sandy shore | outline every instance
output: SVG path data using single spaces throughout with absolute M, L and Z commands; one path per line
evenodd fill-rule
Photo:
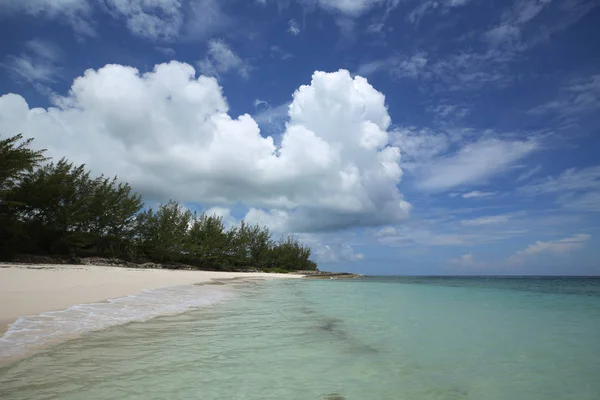
M 130 269 L 126 268 L 80 265 L 22 265 L 0 264 L 0 337 L 4 334 L 9 325 L 21 316 L 38 314 L 47 311 L 61 310 L 77 304 L 93 303 L 134 294 L 144 290 L 180 285 L 207 282 L 211 280 L 239 278 L 265 278 L 272 279 L 301 277 L 300 275 L 255 273 L 241 273 L 144 269 Z

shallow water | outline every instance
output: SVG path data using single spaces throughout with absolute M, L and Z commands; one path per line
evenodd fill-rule
M 57 346 L 41 354 L 0 369 L 0 399 L 106 399 L 119 398 L 170 399 L 424 399 L 600 399 L 600 279 L 371 278 L 358 280 L 285 280 L 238 286 L 233 291 L 219 287 L 199 287 L 194 311 L 109 328 Z M 169 302 L 175 308 L 177 296 L 171 296 Z

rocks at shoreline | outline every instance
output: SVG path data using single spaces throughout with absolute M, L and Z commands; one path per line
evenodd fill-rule
M 12 261 L 21 264 L 62 264 L 100 266 L 151 269 L 191 270 L 199 270 L 199 268 L 186 264 L 174 263 L 134 262 L 122 260 L 118 258 L 96 257 L 56 256 L 24 255 L 16 255 Z M 309 270 L 302 270 L 298 271 L 289 271 L 290 273 L 302 275 L 306 278 L 315 279 L 350 279 L 364 277 L 364 275 L 344 272 L 313 271 Z M 226 269 L 227 272 L 266 272 L 255 268 L 242 269 L 238 268 Z M 221 270 L 219 269 L 210 269 L 213 270 Z
M 296 273 L 301 274 L 305 276 L 305 278 L 318 279 L 350 279 L 364 277 L 364 275 L 344 272 L 338 272 L 316 271 L 296 271 Z
M 83 265 L 145 269 L 192 270 L 213 271 L 230 272 L 246 272 L 250 273 L 265 272 L 256 268 L 229 268 L 225 270 L 217 268 L 210 269 L 204 268 L 201 269 L 195 266 L 179 263 L 165 263 L 143 262 L 132 262 L 117 258 L 103 257 L 78 257 L 73 255 L 69 256 L 52 256 L 30 255 L 16 255 L 8 263 L 13 263 L 29 265 L 42 265 L 46 264 L 57 265 Z M 293 270 L 289 272 L 295 273 Z

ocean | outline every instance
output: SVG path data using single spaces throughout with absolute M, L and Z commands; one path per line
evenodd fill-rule
M 19 320 L 0 344 L 0 351 L 17 352 L 41 338 L 50 342 L 67 334 L 73 338 L 16 363 L 0 368 L 0 399 L 241 399 L 306 400 L 377 399 L 578 400 L 600 400 L 600 278 L 549 278 L 369 277 L 351 280 L 281 280 L 173 288 L 122 299 Z

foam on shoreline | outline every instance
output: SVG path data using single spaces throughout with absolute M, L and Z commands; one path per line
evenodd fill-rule
M 230 285 L 186 285 L 146 290 L 135 294 L 100 302 L 74 305 L 64 310 L 44 312 L 40 314 L 21 317 L 9 326 L 4 336 L 0 338 L 0 365 L 30 356 L 50 346 L 83 336 L 88 333 L 133 322 L 143 322 L 156 317 L 180 314 L 195 309 L 208 306 L 235 296 Z

